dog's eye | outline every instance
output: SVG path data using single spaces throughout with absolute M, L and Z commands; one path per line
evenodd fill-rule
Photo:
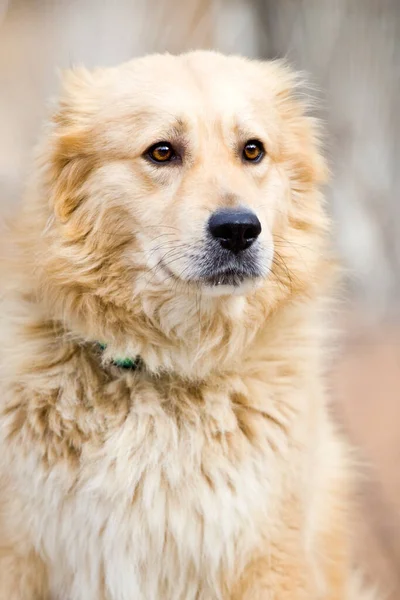
M 156 163 L 166 163 L 176 159 L 177 155 L 173 147 L 170 143 L 166 142 L 160 142 L 150 147 L 146 152 L 146 156 Z
M 259 162 L 263 157 L 265 152 L 264 147 L 261 141 L 257 140 L 249 140 L 245 145 L 243 149 L 243 160 L 250 162 Z

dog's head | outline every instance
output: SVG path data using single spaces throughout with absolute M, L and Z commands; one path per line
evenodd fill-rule
M 321 255 L 326 224 L 319 189 L 327 171 L 318 150 L 314 125 L 296 96 L 296 77 L 281 63 L 260 63 L 210 52 L 196 52 L 181 56 L 159 55 L 135 60 L 116 68 L 95 71 L 77 70 L 65 74 L 63 95 L 48 136 L 40 152 L 42 171 L 35 195 L 47 206 L 42 211 L 42 252 L 36 253 L 42 290 L 56 316 L 91 339 L 101 339 L 114 346 L 146 353 L 146 345 L 153 345 L 147 361 L 163 367 L 160 350 L 178 344 L 187 354 L 198 329 L 202 330 L 204 350 L 224 346 L 224 337 L 233 325 L 250 329 L 266 318 L 270 311 L 292 294 L 307 292 L 321 266 Z M 219 340 L 207 343 L 207 334 Z

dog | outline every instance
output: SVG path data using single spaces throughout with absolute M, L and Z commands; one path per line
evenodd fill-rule
M 255 61 L 198 50 L 181 56 L 156 55 L 140 58 L 114 68 L 91 70 L 76 68 L 64 73 L 61 96 L 38 148 L 24 203 L 12 225 L 5 268 L 0 331 L 0 600 L 365 600 L 373 596 L 360 585 L 352 567 L 350 510 L 353 475 L 348 450 L 329 417 L 324 380 L 324 357 L 328 331 L 327 312 L 337 270 L 330 249 L 330 227 L 322 193 L 329 172 L 322 154 L 318 121 L 310 116 L 299 78 L 285 63 Z

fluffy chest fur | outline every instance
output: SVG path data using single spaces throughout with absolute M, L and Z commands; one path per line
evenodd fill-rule
M 20 448 L 19 468 L 22 511 L 29 506 L 30 529 L 37 548 L 49 564 L 50 584 L 54 598 L 132 600 L 166 598 L 224 598 L 226 583 L 233 579 L 249 551 L 260 543 L 259 523 L 273 520 L 285 477 L 284 463 L 289 451 L 286 429 L 290 420 L 287 406 L 274 414 L 274 397 L 268 385 L 257 379 L 234 376 L 216 382 L 212 387 L 146 379 L 140 375 L 108 377 L 80 357 L 73 358 L 62 366 L 64 375 L 47 381 L 47 394 L 36 396 L 32 389 L 23 391 L 7 406 L 5 430 L 8 440 Z M 261 405 L 270 409 L 260 408 L 250 398 L 257 386 Z M 72 377 L 65 376 L 70 368 Z

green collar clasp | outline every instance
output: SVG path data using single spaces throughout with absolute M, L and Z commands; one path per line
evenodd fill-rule
M 132 370 L 136 370 L 141 366 L 141 361 L 139 357 L 131 358 L 127 357 L 125 358 L 121 358 L 117 357 L 112 360 L 112 364 L 122 369 Z M 106 344 L 98 343 L 98 345 L 103 352 L 106 348 Z

